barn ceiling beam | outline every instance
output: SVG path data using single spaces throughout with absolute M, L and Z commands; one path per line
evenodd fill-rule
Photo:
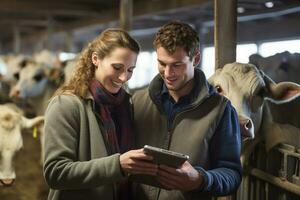
M 237 19 L 238 22 L 245 22 L 249 21 L 265 19 L 270 18 L 278 17 L 292 14 L 300 12 L 300 6 L 296 7 L 294 7 L 270 9 L 268 12 L 263 12 L 263 13 L 258 11 L 242 16 L 238 16 Z M 202 24 L 203 26 L 208 27 L 213 27 L 214 25 L 214 21 L 210 20 L 203 23 Z
M 0 12 L 7 12 L 19 14 L 31 14 L 29 15 L 41 14 L 64 15 L 70 15 L 74 16 L 79 15 L 79 16 L 83 15 L 94 16 L 100 16 L 101 12 L 101 11 L 106 9 L 105 7 L 99 6 L 102 4 L 95 4 L 97 3 L 92 4 L 84 1 L 80 2 L 70 2 L 70 3 L 63 1 L 35 1 L 31 3 L 27 1 L 21 1 L 1 0 L 0 3 Z
M 3 19 L 5 20 L 0 20 L 0 24 L 4 25 L 8 25 L 13 24 L 20 26 L 35 26 L 46 27 L 48 24 L 48 20 L 44 19 L 46 20 L 27 19 Z
M 143 1 L 134 1 L 133 14 L 133 18 L 151 14 L 154 15 L 155 13 L 159 14 L 160 12 L 189 6 L 193 6 L 205 3 L 211 2 L 211 0 L 164 0 L 163 3 L 159 3 L 157 0 L 147 1 L 141 0 Z M 55 32 L 59 32 L 67 30 L 74 30 L 80 28 L 97 25 L 109 23 L 115 21 L 115 22 L 119 20 L 119 8 L 115 8 L 117 9 L 112 9 L 101 12 L 101 17 L 81 20 L 77 20 L 76 22 L 68 23 L 64 23 L 56 24 L 55 28 Z M 45 31 L 41 31 L 41 32 L 22 39 L 25 40 L 36 40 L 36 38 L 42 37 L 46 34 Z

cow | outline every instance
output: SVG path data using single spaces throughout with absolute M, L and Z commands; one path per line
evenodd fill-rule
M 37 115 L 44 115 L 47 105 L 50 99 L 58 87 L 64 80 L 63 69 L 52 67 L 52 68 L 44 63 L 39 63 L 34 60 L 29 60 L 19 73 L 19 78 L 15 86 L 11 88 L 10 93 L 11 98 L 17 101 L 20 99 L 27 102 L 32 108 L 33 112 Z M 41 154 L 42 156 L 44 148 L 42 143 L 43 139 L 43 126 L 38 127 L 40 133 L 41 149 Z M 41 155 L 41 161 L 44 160 Z
M 270 105 L 280 107 L 299 101 L 300 91 L 300 85 L 290 82 L 282 82 L 277 84 L 270 78 L 252 64 L 232 63 L 225 65 L 222 69 L 218 69 L 208 80 L 216 89 L 216 91 L 228 98 L 237 111 L 241 129 L 241 133 L 244 138 L 252 138 L 256 135 L 260 136 L 259 130 L 260 131 L 267 119 L 272 120 L 271 112 L 269 109 Z M 279 141 L 275 142 L 267 141 L 267 148 L 270 149 L 275 145 L 279 143 Z M 299 121 L 294 123 L 300 129 L 300 122 L 298 117 L 294 117 L 294 121 Z M 268 136 L 268 133 L 264 133 L 264 136 Z M 264 118 L 264 115 L 271 115 L 269 116 Z
M 34 106 L 34 110 L 37 115 L 43 115 L 47 105 L 48 101 L 51 97 L 57 88 L 63 81 L 63 71 L 57 68 L 51 68 L 41 63 L 32 60 L 27 62 L 25 66 L 20 71 L 18 80 L 15 86 L 11 88 L 10 93 L 10 97 L 15 98 L 27 99 Z
M 251 64 L 231 63 L 226 65 L 221 69 L 217 69 L 215 73 L 209 78 L 209 82 L 215 87 L 217 92 L 228 98 L 237 111 L 241 129 L 241 133 L 244 139 L 241 157 L 241 162 L 246 169 L 251 161 L 253 166 L 268 171 L 274 176 L 278 176 L 278 168 L 281 167 L 278 153 L 274 152 L 275 147 L 279 147 L 284 146 L 285 148 L 292 149 L 291 147 L 300 148 L 300 114 L 299 110 L 300 102 L 300 85 L 290 82 L 281 82 L 277 84 L 270 78 Z M 249 188 L 247 174 L 243 179 L 243 187 L 242 194 L 248 195 L 244 188 Z M 283 109 L 289 109 L 284 111 L 290 117 L 284 117 L 280 120 L 280 115 L 283 115 Z M 274 118 L 273 114 L 277 112 L 270 109 L 281 108 L 281 109 Z M 256 156 L 256 161 L 251 160 L 255 152 L 259 152 Z M 274 195 L 277 191 L 269 189 L 269 192 Z M 270 159 L 266 159 L 268 154 L 269 156 Z M 293 108 L 288 107 L 292 104 Z M 242 195 L 242 199 L 246 198 Z
M 300 53 L 294 53 L 292 54 L 286 51 L 285 52 L 279 53 L 276 54 L 268 57 L 262 57 L 262 56 L 258 54 L 254 54 L 250 56 L 249 57 L 249 63 L 253 64 L 263 71 L 273 80 L 276 82 L 290 81 L 295 83 L 300 84 Z
M 16 177 L 16 175 L 13 164 L 13 158 L 16 152 L 20 150 L 23 146 L 23 141 L 21 133 L 22 129 L 31 128 L 41 123 L 44 119 L 42 116 L 34 117 L 36 118 L 29 119 L 23 116 L 23 113 L 15 104 L 9 103 L 0 105 L 0 151 L 1 155 L 0 172 L 0 181 L 3 185 L 8 186 L 12 185 Z
M 71 78 L 73 74 L 73 73 L 75 70 L 76 65 L 76 61 L 77 61 L 75 57 L 74 59 L 68 60 L 65 61 L 61 63 L 61 67 L 63 68 L 64 74 L 64 83 L 68 83 L 68 82 Z
M 0 75 L 0 104 L 7 103 L 5 102 L 10 102 L 10 99 L 8 93 L 9 95 L 9 90 L 10 86 L 9 85 L 4 79 L 3 75 L 1 73 Z

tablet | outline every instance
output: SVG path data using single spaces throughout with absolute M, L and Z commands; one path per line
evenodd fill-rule
M 159 148 L 147 145 L 144 146 L 144 151 L 145 153 L 150 155 L 153 156 L 153 163 L 160 165 L 167 165 L 176 168 L 180 167 L 185 161 L 189 159 L 189 156 L 176 152 Z
M 166 165 L 171 167 L 178 168 L 187 160 L 189 159 L 189 156 L 187 155 L 172 151 L 163 149 L 156 147 L 145 145 L 144 148 L 144 152 L 154 157 L 152 162 L 159 165 Z M 136 182 L 153 186 L 163 188 L 163 186 L 157 181 L 156 176 L 137 174 L 139 175 L 131 175 L 129 176 L 129 180 Z

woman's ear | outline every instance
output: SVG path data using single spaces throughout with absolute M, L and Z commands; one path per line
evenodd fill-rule
M 96 52 L 93 52 L 92 55 L 92 63 L 97 67 L 100 61 Z

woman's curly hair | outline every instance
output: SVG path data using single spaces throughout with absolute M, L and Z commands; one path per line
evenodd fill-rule
M 104 31 L 96 38 L 91 42 L 88 45 L 81 53 L 79 57 L 76 62 L 75 69 L 68 83 L 66 83 L 57 90 L 54 96 L 60 95 L 64 93 L 71 93 L 83 98 L 86 96 L 91 80 L 94 78 L 95 74 L 96 66 L 92 62 L 92 56 L 93 52 L 96 52 L 98 57 L 102 59 L 107 56 L 115 49 L 120 47 L 129 49 L 138 54 L 140 50 L 139 44 L 125 31 L 121 29 L 113 29 L 111 28 Z

